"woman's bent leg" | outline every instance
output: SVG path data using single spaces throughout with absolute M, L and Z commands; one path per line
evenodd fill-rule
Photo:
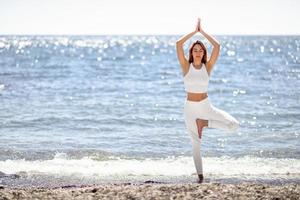
M 240 125 L 237 119 L 236 119 L 228 113 L 222 110 L 217 108 L 212 105 L 210 105 L 210 109 L 209 109 L 207 114 L 208 116 L 208 127 L 220 129 L 229 132 L 235 132 L 240 126 Z

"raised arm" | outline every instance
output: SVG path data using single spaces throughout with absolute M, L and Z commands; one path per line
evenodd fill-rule
M 208 59 L 207 65 L 209 73 L 213 70 L 212 69 L 218 58 L 220 49 L 220 45 L 218 41 L 213 37 L 206 33 L 205 33 L 201 27 L 200 21 L 198 21 L 199 23 L 200 30 L 199 32 L 213 45 L 213 49 L 209 60 Z
M 176 42 L 177 56 L 180 63 L 182 65 L 186 64 L 188 61 L 185 56 L 184 54 L 183 45 L 183 44 L 195 34 L 198 32 L 196 31 L 194 31 L 190 33 L 183 36 Z
M 199 31 L 198 26 L 199 20 L 194 31 L 183 36 L 178 40 L 177 39 L 176 45 L 177 55 L 179 62 L 180 63 L 184 74 L 188 71 L 189 64 L 187 59 L 184 54 L 183 45 L 183 44 L 195 34 Z

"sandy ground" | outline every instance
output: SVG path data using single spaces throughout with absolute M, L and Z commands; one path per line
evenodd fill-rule
M 3 186 L 0 186 L 0 199 L 57 199 L 274 199 L 272 200 L 279 199 L 300 199 L 300 184 L 269 185 L 270 184 L 258 184 L 250 183 L 232 184 L 210 183 L 205 183 L 199 184 L 195 183 L 173 184 L 146 183 L 142 184 L 122 183 L 124 184 L 107 184 L 76 187 L 68 186 L 57 188 L 7 188 Z

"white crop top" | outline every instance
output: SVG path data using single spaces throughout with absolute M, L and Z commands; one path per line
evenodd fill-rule
M 204 63 L 200 69 L 196 69 L 193 65 L 192 63 L 191 63 L 188 71 L 183 78 L 185 89 L 186 92 L 197 93 L 203 93 L 207 92 L 209 80 L 209 76 L 205 66 Z

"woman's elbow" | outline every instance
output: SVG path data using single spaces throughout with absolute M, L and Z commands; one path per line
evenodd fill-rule
M 184 44 L 182 42 L 178 40 L 177 42 L 176 40 L 176 46 L 180 46 Z

